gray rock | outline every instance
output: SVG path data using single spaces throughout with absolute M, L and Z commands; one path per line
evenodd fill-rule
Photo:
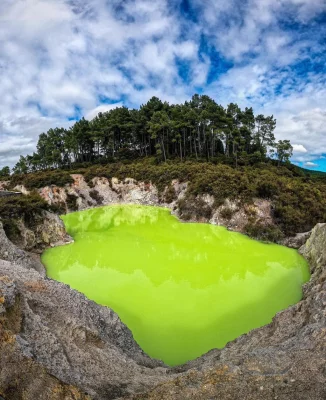
M 311 279 L 304 287 L 304 296 L 301 302 L 277 314 L 271 324 L 251 332 L 230 343 L 222 350 L 213 350 L 203 356 L 180 367 L 168 368 L 158 361 L 150 359 L 138 346 L 129 330 L 112 310 L 96 304 L 68 286 L 44 277 L 34 269 L 34 261 L 30 255 L 11 244 L 0 228 L 0 257 L 9 261 L 0 261 L 0 393 L 7 400 L 87 399 L 87 393 L 92 399 L 105 400 L 121 398 L 138 400 L 143 399 L 181 400 L 190 399 L 236 399 L 323 400 L 326 396 L 326 224 L 319 224 L 313 230 L 309 239 L 300 251 L 309 261 L 312 274 Z
M 24 265 L 25 268 L 37 270 L 41 275 L 45 276 L 45 271 L 44 267 L 39 260 L 37 256 L 30 254 L 26 251 L 22 250 L 12 243 L 7 237 L 3 229 L 2 223 L 0 221 L 0 259 L 3 260 L 9 261 L 15 264 Z
M 297 249 L 304 245 L 309 238 L 312 232 L 313 231 L 308 231 L 310 232 L 300 233 L 297 234 L 293 237 L 289 237 L 284 239 L 281 244 L 284 246 Z
M 181 372 L 181 375 L 157 387 L 143 395 L 128 397 L 134 399 L 161 400 L 183 400 L 187 399 L 198 400 L 214 399 L 253 400 L 269 399 L 290 400 L 322 400 L 326 398 L 326 224 L 318 224 L 313 230 L 309 239 L 300 251 L 309 261 L 312 274 L 310 281 L 304 286 L 304 297 L 301 302 L 277 314 L 269 325 L 252 331 L 230 343 L 222 350 L 213 350 L 205 355 L 183 366 L 174 368 L 172 372 Z
M 17 227 L 19 230 L 19 234 L 16 239 L 15 243 L 19 248 L 36 253 L 41 253 L 46 248 L 64 244 L 65 243 L 69 243 L 73 241 L 66 231 L 63 223 L 59 216 L 53 213 L 47 211 L 43 211 L 38 215 L 34 215 L 32 227 L 27 226 L 23 219 L 16 221 Z
M 253 204 L 242 204 L 238 201 L 231 201 L 227 198 L 222 206 L 214 208 L 214 200 L 213 196 L 206 194 L 199 195 L 193 203 L 187 198 L 187 219 L 180 209 L 178 202 L 184 198 L 187 191 L 188 183 L 173 180 L 170 185 L 174 190 L 175 198 L 170 203 L 166 203 L 164 199 L 169 186 L 165 188 L 160 196 L 158 189 L 154 184 L 137 181 L 131 178 L 120 180 L 114 177 L 110 180 L 103 177 L 94 177 L 91 183 L 87 183 L 83 175 L 79 174 L 72 174 L 71 176 L 75 182 L 62 188 L 55 185 L 48 186 L 38 189 L 40 195 L 49 205 L 64 206 L 67 212 L 74 211 L 70 209 L 67 200 L 67 193 L 76 197 L 76 206 L 78 210 L 83 210 L 103 205 L 117 204 L 137 204 L 159 206 L 163 206 L 171 209 L 172 213 L 182 220 L 186 220 L 189 222 L 209 222 L 213 224 L 226 226 L 231 230 L 243 233 L 249 221 L 263 222 L 268 225 L 273 224 L 271 201 L 262 199 L 254 199 Z M 199 215 L 204 204 L 213 212 L 211 218 Z M 223 212 L 227 207 L 232 213 L 230 219 L 223 217 Z M 28 190 L 23 186 L 18 186 L 15 188 L 23 193 L 28 193 Z M 98 194 L 99 202 L 90 195 L 94 191 Z M 40 241 L 38 246 L 43 249 L 42 242 Z
M 142 391 L 166 379 L 165 369 L 162 362 L 150 359 L 139 347 L 134 340 L 130 331 L 113 311 L 89 300 L 82 294 L 61 283 L 43 278 L 37 271 L 4 261 L 0 261 L 0 297 L 5 299 L 5 306 L 7 314 L 7 321 L 11 319 L 11 332 L 15 337 L 15 347 L 22 357 L 32 359 L 50 374 L 62 382 L 75 386 L 95 399 L 114 399 L 121 396 Z M 7 391 L 9 382 L 2 382 L 0 373 L 0 393 Z M 14 370 L 17 366 L 11 364 L 8 368 Z M 15 314 L 15 324 L 11 316 Z M 47 398 L 40 395 L 39 399 Z

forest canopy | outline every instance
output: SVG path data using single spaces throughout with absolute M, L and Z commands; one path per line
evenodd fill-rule
M 231 103 L 225 109 L 208 96 L 195 94 L 190 101 L 183 104 L 170 104 L 154 97 L 138 109 L 131 109 L 120 107 L 97 115 L 93 120 L 89 121 L 84 118 L 78 121 L 70 129 L 54 128 L 40 135 L 37 145 L 37 151 L 30 155 L 22 156 L 13 169 L 14 174 L 18 174 L 58 168 L 70 168 L 74 165 L 82 163 L 105 163 L 124 160 L 130 160 L 153 155 L 159 163 L 169 159 L 214 161 L 220 158 L 227 159 L 237 167 L 238 163 L 249 159 L 252 163 L 262 161 L 269 157 L 278 159 L 279 163 L 288 161 L 292 154 L 292 147 L 289 140 L 275 141 L 274 132 L 277 123 L 273 116 L 255 115 L 252 107 L 241 110 L 237 104 Z M 1 175 L 9 173 L 7 167 Z

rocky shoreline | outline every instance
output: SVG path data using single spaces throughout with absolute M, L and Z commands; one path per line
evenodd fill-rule
M 297 248 L 300 242 L 306 242 L 299 250 L 309 261 L 312 279 L 304 286 L 304 296 L 301 302 L 277 314 L 272 323 L 242 336 L 229 344 L 222 350 L 213 350 L 198 359 L 180 367 L 169 368 L 159 361 L 150 359 L 138 346 L 129 330 L 112 310 L 96 304 L 68 286 L 45 277 L 44 269 L 35 256 L 21 249 L 38 251 L 47 246 L 53 246 L 70 240 L 59 218 L 53 215 L 44 216 L 46 221 L 28 234 L 29 228 L 21 226 L 21 231 L 25 232 L 19 248 L 8 240 L 0 226 L 0 394 L 5 400 L 58 399 L 93 399 L 97 400 L 124 399 L 142 400 L 147 399 L 177 400 L 194 399 L 291 399 L 320 400 L 326 397 L 326 224 L 318 224 L 310 234 L 301 235 L 291 244 Z M 103 178 L 94 178 L 91 187 L 79 176 L 74 176 L 75 183 L 66 188 L 50 187 L 40 189 L 40 194 L 51 204 L 64 204 L 70 212 L 67 200 L 67 194 L 75 196 L 78 210 L 113 203 L 128 203 L 165 205 L 182 219 L 176 203 L 185 194 L 186 184 L 173 182 L 176 198 L 170 203 L 162 203 L 154 186 L 129 180 L 122 182 L 113 179 L 109 182 Z M 232 229 L 241 231 L 241 213 L 247 214 L 236 205 L 235 210 L 227 224 L 221 215 L 223 207 L 233 208 L 231 202 L 214 211 L 210 222 L 228 226 Z M 257 199 L 255 215 L 262 219 L 267 218 L 270 212 L 268 204 Z M 211 199 L 207 195 L 204 200 L 208 205 Z

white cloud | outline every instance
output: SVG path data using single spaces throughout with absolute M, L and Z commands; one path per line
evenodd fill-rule
M 306 162 L 304 165 L 304 166 L 309 167 L 318 167 L 318 164 L 311 162 Z
M 0 165 L 13 162 L 20 155 L 33 152 L 39 134 L 54 126 L 69 126 L 72 118 L 84 115 L 88 118 L 121 104 L 135 108 L 154 95 L 170 102 L 181 102 L 188 99 L 197 89 L 211 96 L 224 105 L 231 101 L 239 103 L 242 107 L 253 106 L 255 111 L 274 115 L 278 120 L 276 138 L 289 138 L 294 144 L 294 161 L 310 162 L 326 152 L 326 93 L 324 75 L 316 69 L 307 76 L 299 76 L 291 66 L 299 62 L 325 64 L 325 47 L 316 39 L 325 37 L 325 27 L 316 24 L 314 18 L 326 10 L 325 0 L 233 0 L 226 2 L 219 0 L 188 0 L 195 9 L 196 22 L 179 13 L 176 6 L 167 0 L 87 0 L 2 0 L 0 4 L 0 145 L 7 150 L 0 153 Z M 303 25 L 308 33 L 285 28 L 288 21 Z M 226 71 L 218 67 L 226 58 L 232 66 Z M 180 61 L 185 63 L 185 78 L 180 71 Z M 208 76 L 212 82 L 207 86 Z M 209 53 L 213 48 L 216 54 Z
M 192 0 L 192 2 L 197 8 L 197 12 L 203 11 L 204 22 L 202 26 L 203 31 L 214 37 L 217 48 L 222 52 L 225 57 L 236 61 L 240 60 L 249 53 L 263 54 L 267 58 L 274 60 L 274 62 L 281 62 L 284 55 L 287 59 L 292 56 L 293 51 L 297 51 L 296 46 L 290 45 L 296 31 L 285 30 L 279 23 L 282 18 L 284 22 L 294 21 L 306 24 L 310 22 L 315 16 L 326 10 L 326 4 L 324 0 L 253 0 L 244 1 L 232 0 L 224 2 L 217 0 L 208 0 L 204 2 L 200 0 Z M 305 45 L 303 40 L 300 44 Z
M 85 116 L 86 119 L 91 120 L 96 117 L 99 113 L 103 113 L 111 110 L 118 107 L 122 107 L 123 105 L 123 103 L 119 102 L 120 103 L 108 104 L 104 104 L 97 107 L 89 111 Z
M 180 29 L 177 16 L 170 13 L 167 0 L 142 0 L 125 2 L 124 19 L 115 8 L 121 7 L 121 3 L 116 1 L 108 2 L 104 0 L 77 1 L 61 0 L 26 0 L 17 2 L 3 1 L 0 5 L 0 103 L 1 107 L 0 124 L 0 139 L 1 143 L 15 136 L 15 141 L 10 152 L 1 155 L 0 164 L 12 162 L 13 154 L 20 154 L 18 143 L 29 143 L 28 147 L 21 145 L 21 153 L 25 154 L 34 150 L 38 135 L 44 130 L 57 125 L 70 125 L 69 120 L 78 114 L 91 117 L 100 111 L 107 110 L 110 106 L 101 104 L 101 97 L 120 104 L 121 97 L 125 97 L 131 107 L 147 101 L 149 96 L 155 95 L 171 101 L 185 100 L 187 88 L 181 86 L 176 63 L 176 57 L 194 62 L 198 61 L 198 46 L 191 38 L 180 38 Z
M 326 154 L 326 100 L 320 102 L 324 109 L 313 107 L 318 101 L 318 89 L 312 95 L 308 94 L 303 94 L 299 102 L 296 104 L 296 96 L 294 95 L 283 101 L 279 106 L 283 107 L 283 111 L 275 111 L 278 115 L 278 122 L 277 135 L 279 138 L 286 137 L 294 144 L 297 140 L 308 152 L 294 152 L 293 160 L 304 161 L 311 160 Z
M 293 149 L 294 153 L 307 153 L 307 150 L 303 145 L 299 144 L 293 144 Z
M 45 132 L 51 128 L 58 126 L 62 126 L 68 128 L 71 124 L 69 121 L 51 118 L 37 116 L 35 117 L 19 117 L 4 121 L 0 126 L 0 166 L 8 165 L 13 166 L 18 160 L 20 155 L 32 154 L 36 149 L 36 145 L 37 139 L 40 133 Z

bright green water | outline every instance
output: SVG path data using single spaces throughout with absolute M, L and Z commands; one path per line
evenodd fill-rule
M 204 224 L 182 224 L 167 209 L 134 205 L 105 207 L 69 214 L 62 217 L 68 231 L 75 239 L 75 243 L 47 250 L 42 257 L 49 277 L 67 283 L 98 303 L 109 306 L 118 313 L 122 320 L 131 330 L 137 342 L 150 356 L 164 360 L 167 364 L 174 365 L 193 359 L 214 348 L 223 348 L 227 342 L 252 329 L 270 322 L 275 313 L 301 300 L 301 285 L 309 279 L 308 267 L 304 259 L 294 250 L 276 245 L 263 244 L 240 234 L 229 232 L 225 228 Z

